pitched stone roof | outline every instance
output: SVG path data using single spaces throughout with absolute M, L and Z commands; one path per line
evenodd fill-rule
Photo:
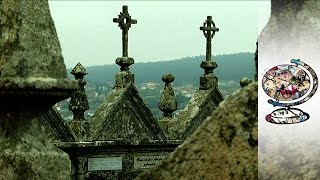
M 166 179 L 252 179 L 258 179 L 258 123 L 257 106 L 258 100 L 257 83 L 251 83 L 251 84 L 232 94 L 227 99 L 220 103 L 219 107 L 202 123 L 197 131 L 173 152 L 160 163 L 156 165 L 151 169 L 146 171 L 136 178 L 138 180 L 151 179 L 155 180 Z
M 77 137 L 76 136 L 71 129 L 67 124 L 68 123 L 64 120 L 56 109 L 57 108 L 52 107 L 44 116 L 44 120 L 42 121 L 44 128 L 45 126 L 45 131 L 48 139 L 52 142 L 73 142 L 77 141 Z
M 179 139 L 184 139 L 190 136 L 200 125 L 211 113 L 219 104 L 223 99 L 223 97 L 221 93 L 217 87 L 213 87 L 208 90 L 198 90 L 194 95 L 178 118 L 176 122 L 176 124 L 171 125 L 168 130 L 171 135 L 171 137 L 175 137 Z
M 165 135 L 154 118 L 150 109 L 146 105 L 138 94 L 138 91 L 132 83 L 128 83 L 125 88 L 115 88 L 107 95 L 106 99 L 94 114 L 91 118 L 90 123 L 89 136 L 88 140 L 127 140 L 132 141 L 155 140 L 162 140 L 166 139 Z

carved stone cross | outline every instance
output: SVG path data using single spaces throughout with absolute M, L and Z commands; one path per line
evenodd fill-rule
M 204 22 L 202 27 L 200 27 L 200 30 L 202 30 L 204 35 L 206 38 L 207 43 L 206 44 L 206 61 L 210 61 L 211 59 L 211 40 L 215 34 L 215 32 L 218 32 L 219 30 L 219 28 L 217 28 L 216 29 L 215 24 L 212 19 L 212 16 L 207 16 L 207 20 Z
M 122 30 L 122 51 L 123 57 L 128 57 L 128 31 L 131 26 L 131 24 L 136 24 L 137 22 L 137 20 L 131 19 L 131 17 L 128 12 L 128 6 L 123 6 L 122 9 L 122 13 L 121 11 L 119 16 L 118 14 L 118 18 L 114 18 L 112 22 L 119 23 L 120 30 L 121 28 Z

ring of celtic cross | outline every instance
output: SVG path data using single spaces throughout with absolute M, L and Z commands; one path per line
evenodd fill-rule
M 116 17 L 114 20 L 114 22 L 118 22 L 119 23 L 118 26 L 122 29 L 128 30 L 131 26 L 132 22 L 133 24 L 135 20 L 131 19 L 131 16 L 127 13 L 120 12 L 120 16 L 119 14 L 117 19 Z

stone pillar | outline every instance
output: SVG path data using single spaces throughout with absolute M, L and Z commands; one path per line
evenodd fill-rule
M 177 110 L 177 101 L 173 90 L 171 84 L 175 79 L 175 78 L 172 74 L 168 73 L 162 76 L 162 81 L 165 82 L 165 85 L 161 95 L 159 106 L 159 109 L 164 113 L 164 117 L 158 121 L 160 126 L 162 130 L 166 135 L 167 139 L 172 139 L 174 135 L 171 132 L 170 127 L 176 124 L 176 118 L 173 118 L 173 112 Z
M 0 145 L 1 149 L 0 154 L 0 175 L 1 179 L 70 179 L 71 164 L 68 155 L 48 142 L 44 133 L 41 123 L 44 114 L 56 103 L 69 97 L 77 88 L 76 82 L 67 79 L 66 69 L 64 64 L 60 46 L 53 21 L 50 15 L 49 6 L 47 1 L 34 0 L 23 1 L 25 0 L 4 0 L 0 2 L 0 98 Z
M 71 74 L 73 74 L 75 78 L 78 82 L 80 88 L 72 95 L 71 100 L 69 106 L 69 110 L 73 112 L 73 119 L 70 123 L 70 125 L 72 129 L 77 136 L 80 141 L 85 140 L 86 140 L 89 125 L 84 116 L 84 111 L 89 110 L 89 106 L 84 86 L 85 86 L 87 82 L 83 79 L 85 75 L 87 75 L 88 74 L 83 66 L 79 63 L 72 69 Z
M 175 79 L 175 78 L 172 74 L 168 73 L 162 76 L 162 81 L 165 82 L 165 85 L 162 93 L 159 105 L 159 109 L 164 113 L 164 118 L 172 118 L 173 116 L 173 112 L 177 110 L 177 101 L 172 88 L 171 84 Z
M 129 83 L 134 83 L 134 74 L 129 70 L 129 66 L 133 64 L 134 64 L 134 59 L 130 57 L 120 57 L 116 59 L 116 64 L 120 66 L 120 72 L 117 73 L 115 77 L 115 84 L 114 88 L 123 88 Z

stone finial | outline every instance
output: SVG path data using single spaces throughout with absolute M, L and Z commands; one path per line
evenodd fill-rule
M 85 120 L 84 113 L 87 110 L 89 110 L 89 106 L 84 86 L 86 85 L 86 81 L 83 79 L 86 74 L 88 74 L 83 66 L 79 63 L 73 68 L 74 69 L 70 72 L 76 77 L 74 78 L 78 81 L 79 87 L 79 89 L 72 95 L 71 100 L 69 106 L 69 110 L 73 112 L 73 119 L 70 124 L 71 127 L 74 132 L 78 137 L 79 140 L 82 140 L 86 138 L 86 134 L 88 131 L 88 122 Z
M 113 22 L 118 23 L 118 25 L 122 31 L 122 57 L 118 57 L 115 62 L 116 64 L 120 66 L 120 71 L 117 75 L 116 73 L 116 78 L 115 87 L 122 88 L 126 86 L 126 84 L 130 83 L 134 83 L 134 74 L 131 73 L 129 69 L 130 69 L 129 66 L 133 64 L 134 64 L 134 59 L 130 57 L 128 57 L 128 32 L 132 24 L 136 24 L 137 20 L 131 18 L 128 11 L 128 6 L 122 6 L 122 11 L 118 17 L 113 19 Z
M 212 56 L 211 49 L 212 45 L 211 44 L 211 40 L 215 34 L 215 32 L 219 32 L 219 28 L 216 28 L 211 16 L 207 16 L 207 20 L 204 22 L 202 27 L 200 27 L 200 30 L 202 30 L 204 35 L 206 38 L 206 60 L 201 62 L 200 67 L 204 69 L 205 71 L 204 76 L 203 74 L 200 78 L 200 85 L 199 89 L 202 90 L 207 90 L 211 88 L 216 86 L 218 81 L 217 77 L 213 75 L 213 70 L 218 67 L 216 62 L 212 61 L 211 56 Z
M 244 77 L 240 80 L 240 84 L 241 88 L 242 88 L 248 85 L 253 81 L 247 78 L 248 77 Z
M 46 137 L 41 121 L 44 121 L 43 117 L 54 104 L 69 97 L 78 87 L 75 81 L 67 79 L 67 75 L 65 66 L 61 52 L 61 48 L 50 12 L 49 8 L 48 1 L 32 0 L 17 0 L 13 1 L 0 1 L 0 100 L 0 145 L 1 149 L 0 154 L 0 169 L 1 179 L 67 179 L 70 175 L 70 161 L 68 155 L 50 143 Z
M 75 76 L 76 79 L 82 78 L 81 79 L 86 75 L 89 74 L 85 71 L 87 70 L 82 66 L 80 62 L 72 69 L 71 74 Z
M 177 111 L 177 101 L 173 90 L 171 84 L 175 79 L 175 78 L 172 74 L 168 73 L 162 76 L 162 81 L 166 83 L 165 84 L 163 92 L 162 92 L 160 101 L 159 105 L 159 109 L 164 112 L 164 117 L 167 117 L 172 118 L 172 114 L 176 109 Z

